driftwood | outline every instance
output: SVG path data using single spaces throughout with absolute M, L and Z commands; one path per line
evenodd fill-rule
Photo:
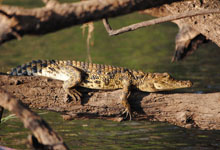
M 0 88 L 0 106 L 1 106 L 16 114 L 23 122 L 25 127 L 30 129 L 32 131 L 33 135 L 29 136 L 28 139 L 30 146 L 34 148 L 35 149 L 42 149 L 61 150 L 66 150 L 68 149 L 61 137 L 58 136 L 49 126 L 46 122 L 37 115 L 28 109 L 18 100 L 13 96 L 4 90 Z
M 81 102 L 66 102 L 66 98 L 67 96 L 62 88 L 62 82 L 42 77 L 29 77 L 0 75 L 0 86 L 12 93 L 30 107 L 34 108 L 58 111 L 69 115 L 74 118 L 100 118 L 109 119 L 115 118 L 118 120 L 122 119 L 121 114 L 124 110 L 120 102 L 120 98 L 121 90 L 111 91 L 96 91 L 82 88 L 78 89 L 84 94 Z M 133 120 L 147 120 L 167 122 L 180 126 L 189 128 L 192 127 L 196 127 L 202 129 L 220 129 L 220 93 L 197 94 L 193 93 L 177 93 L 173 92 L 153 93 L 146 93 L 134 91 L 129 98 L 129 102 L 133 111 Z

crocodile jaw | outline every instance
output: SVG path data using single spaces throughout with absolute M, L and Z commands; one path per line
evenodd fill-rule
M 158 83 L 154 83 L 154 87 L 156 91 L 164 91 L 177 89 L 184 88 L 188 88 L 192 86 L 192 82 L 190 81 L 183 81 L 173 80 L 172 82 L 164 83 L 165 82 L 160 83 L 156 82 Z
M 139 90 L 146 92 L 152 92 L 163 91 L 167 91 L 177 89 L 184 88 L 188 88 L 192 86 L 192 82 L 190 81 L 186 81 L 176 80 L 173 78 L 167 73 L 148 73 L 150 74 L 146 74 L 144 78 L 143 78 L 141 83 L 137 86 Z

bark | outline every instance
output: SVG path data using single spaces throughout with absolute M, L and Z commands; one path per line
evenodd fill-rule
M 172 21 L 178 25 L 180 31 L 177 35 L 176 40 L 176 45 L 174 55 L 172 59 L 172 61 L 180 60 L 184 58 L 194 52 L 201 44 L 205 43 L 209 40 L 213 41 L 215 43 L 219 46 L 220 46 L 220 27 L 219 29 L 220 14 L 218 13 L 212 13 L 212 14 L 193 16 L 195 17 L 190 17 L 183 19 Z M 150 15 L 158 17 L 162 17 L 166 16 L 179 14 L 190 11 L 207 10 L 215 9 L 215 8 L 219 9 L 220 7 L 220 1 L 218 0 L 191 0 L 193 1 L 188 1 L 176 2 L 169 5 L 164 5 L 157 8 L 148 9 L 141 12 L 142 13 L 150 14 Z
M 0 86 L 5 89 L 6 89 L 20 99 L 27 105 L 33 108 L 51 110 L 71 115 L 72 116 L 65 116 L 66 120 L 68 117 L 79 118 L 96 118 L 121 120 L 122 119 L 121 115 L 124 109 L 120 103 L 121 90 L 109 91 L 101 91 L 79 88 L 83 95 L 81 102 L 66 102 L 66 96 L 67 96 L 62 88 L 62 82 L 42 77 L 30 77 L 14 76 L 0 75 Z M 205 94 L 185 93 L 166 92 L 158 93 L 146 93 L 137 91 L 133 91 L 129 99 L 133 113 L 133 120 L 147 120 L 167 122 L 183 127 L 196 127 L 202 129 L 220 129 L 220 93 L 209 93 Z
M 23 122 L 25 127 L 30 129 L 32 131 L 33 135 L 28 138 L 30 143 L 29 144 L 35 149 L 42 149 L 61 150 L 66 150 L 68 149 L 64 143 L 61 137 L 58 136 L 49 126 L 46 122 L 37 115 L 25 107 L 24 107 L 22 103 L 13 96 L 4 90 L 0 88 L 0 106 L 1 106 L 16 114 Z
M 49 1 L 45 0 L 46 6 L 41 8 L 27 9 L 19 7 L 13 6 L 0 5 L 0 21 L 1 19 L 0 28 L 0 43 L 2 43 L 10 40 L 16 38 L 20 39 L 22 35 L 29 34 L 43 34 L 79 24 L 104 18 L 105 17 L 113 17 L 125 14 L 130 13 L 137 10 L 141 10 L 153 7 L 159 6 L 163 4 L 168 4 L 179 0 L 144 0 L 95 0 L 83 1 L 76 3 L 66 4 L 68 3 L 61 4 L 53 0 Z

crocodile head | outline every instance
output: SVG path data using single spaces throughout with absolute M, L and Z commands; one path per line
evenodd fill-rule
M 165 91 L 177 89 L 182 88 L 187 88 L 192 86 L 192 82 L 190 81 L 186 81 L 176 80 L 173 78 L 167 73 L 149 73 L 145 75 L 142 80 L 137 87 L 139 88 L 139 90 L 146 92 L 150 92 Z

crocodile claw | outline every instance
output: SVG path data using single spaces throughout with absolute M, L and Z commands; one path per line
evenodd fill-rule
M 123 119 L 127 119 L 129 115 L 129 120 L 131 121 L 132 120 L 132 116 L 130 111 L 126 109 L 125 110 L 122 114 L 126 114 L 125 118 Z
M 72 98 L 74 102 L 81 101 L 82 94 L 76 90 L 74 89 L 69 90 L 69 93 L 68 93 L 71 98 Z

